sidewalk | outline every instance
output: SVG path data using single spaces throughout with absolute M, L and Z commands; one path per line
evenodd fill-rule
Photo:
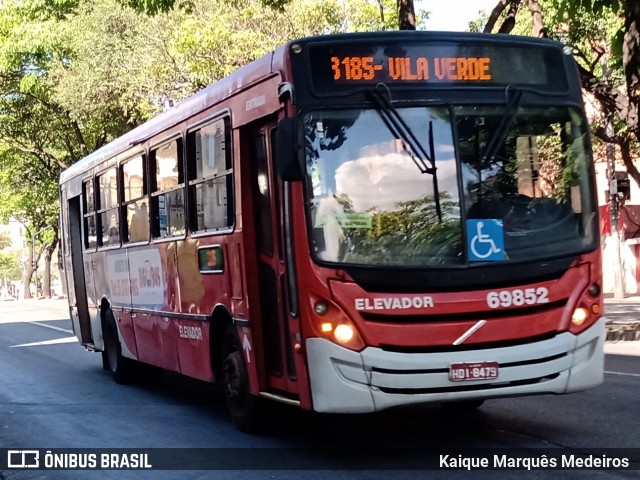
M 640 343 L 640 294 L 629 294 L 622 298 L 614 298 L 612 294 L 605 294 L 604 301 L 604 315 L 606 319 L 607 342 L 619 343 L 623 342 L 630 343 Z
M 617 299 L 613 297 L 613 294 L 604 294 L 604 304 L 611 303 L 625 303 L 636 304 L 640 305 L 640 293 L 634 293 L 632 294 L 625 294 L 624 298 Z
M 0 301 L 0 317 L 5 318 L 15 318 L 17 315 L 23 318 L 26 317 L 35 320 L 49 319 L 53 318 L 66 319 L 70 319 L 69 312 L 68 302 L 66 298 L 62 299 L 58 298 L 46 299 L 24 299 L 4 300 Z

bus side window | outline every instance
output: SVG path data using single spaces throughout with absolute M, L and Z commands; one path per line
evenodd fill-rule
M 97 235 L 95 213 L 94 182 L 93 177 L 83 183 L 83 202 L 84 228 L 84 245 L 86 249 L 94 249 L 97 245 Z
M 144 156 L 138 156 L 122 164 L 123 200 L 122 209 L 123 215 L 123 219 L 126 219 L 126 232 L 123 236 L 124 241 L 133 242 L 145 241 L 149 239 L 149 214 L 147 202 L 147 187 L 144 174 L 145 168 Z
M 183 161 L 182 154 L 182 139 L 176 139 L 151 151 L 151 157 L 152 203 L 153 213 L 152 230 L 154 238 L 164 238 L 184 235 L 186 231 L 185 214 Z
M 225 117 L 204 126 L 188 135 L 187 151 L 189 171 L 189 197 L 195 208 L 190 220 L 191 231 L 205 231 L 225 229 L 233 225 L 232 178 L 232 165 L 230 136 L 231 132 L 229 119 Z
M 98 217 L 97 215 L 98 224 L 97 228 L 98 238 L 98 246 L 107 246 L 119 244 L 120 240 L 120 228 L 117 180 L 116 168 L 111 168 L 97 177 Z

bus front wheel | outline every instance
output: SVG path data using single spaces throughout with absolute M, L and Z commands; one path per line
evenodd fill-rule
M 257 427 L 259 398 L 250 393 L 248 372 L 243 356 L 243 352 L 234 327 L 230 325 L 225 335 L 223 373 L 224 392 L 227 406 L 234 424 L 239 430 L 246 432 L 254 431 Z
M 105 347 L 103 354 L 103 363 L 111 372 L 115 381 L 120 384 L 128 384 L 133 380 L 134 374 L 134 369 L 135 365 L 133 361 L 122 356 L 122 351 L 115 320 L 112 310 L 108 310 L 105 314 L 104 328 L 103 332 Z

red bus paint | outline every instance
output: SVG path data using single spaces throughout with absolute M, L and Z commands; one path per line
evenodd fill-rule
M 288 43 L 105 146 L 63 172 L 60 180 L 64 264 L 73 330 L 87 350 L 103 352 L 104 365 L 120 383 L 131 381 L 150 367 L 175 371 L 204 381 L 224 383 L 232 418 L 241 429 L 253 428 L 259 396 L 322 412 L 369 412 L 402 405 L 447 401 L 472 408 L 487 398 L 584 390 L 603 382 L 603 333 L 600 251 L 591 149 L 575 62 L 561 45 L 547 40 L 452 33 L 388 32 L 307 38 Z

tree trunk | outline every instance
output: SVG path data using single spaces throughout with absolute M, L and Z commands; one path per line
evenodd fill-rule
M 32 299 L 30 288 L 31 282 L 33 276 L 34 270 L 31 266 L 32 264 L 29 260 L 29 264 L 25 266 L 23 274 L 22 281 L 23 289 L 22 298 L 27 299 Z M 29 257 L 31 258 L 31 254 Z
M 398 0 L 397 3 L 398 8 L 399 30 L 415 30 L 416 26 L 414 4 L 413 0 Z
M 491 33 L 493 30 L 500 16 L 507 6 L 511 4 L 511 0 L 500 0 L 498 4 L 494 7 L 484 28 L 483 33 Z
M 538 1 L 536 0 L 528 0 L 528 7 L 531 13 L 532 17 L 532 37 L 538 37 L 543 36 L 544 32 L 543 32 L 542 9 Z
M 510 34 L 515 26 L 516 21 L 516 17 L 520 4 L 520 0 L 513 0 L 509 2 L 509 9 L 506 17 L 499 29 L 498 33 L 506 34 Z
M 384 25 L 385 23 L 384 9 L 384 5 L 382 0 L 378 0 L 378 3 L 380 15 L 381 24 Z
M 22 280 L 23 288 L 23 299 L 29 299 L 33 298 L 31 294 L 30 288 L 33 277 L 36 273 L 36 297 L 38 293 L 37 290 L 37 268 L 36 268 L 44 250 L 44 246 L 41 247 L 40 251 L 35 252 L 35 247 L 32 246 L 29 250 L 28 261 L 24 268 Z
M 45 249 L 44 266 L 44 274 L 42 290 L 43 290 L 43 296 L 46 298 L 51 298 L 51 261 L 53 250 L 53 245 L 47 245 Z

